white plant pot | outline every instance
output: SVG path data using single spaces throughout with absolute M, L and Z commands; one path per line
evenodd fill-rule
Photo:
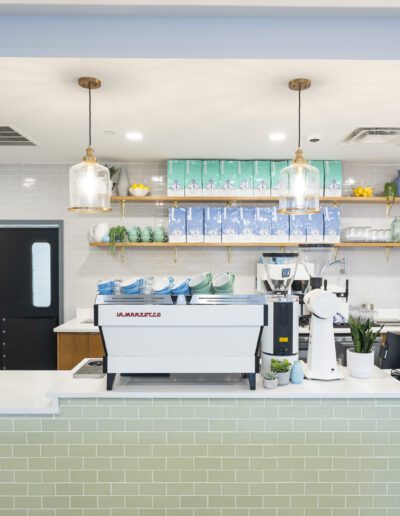
M 290 371 L 286 371 L 288 372 L 279 372 L 277 373 L 278 385 L 281 386 L 286 385 L 289 383 L 290 379 Z
M 347 365 L 349 372 L 350 376 L 357 378 L 370 378 L 372 375 L 374 363 L 374 352 L 372 351 L 368 353 L 358 353 L 354 352 L 353 348 L 349 348 L 346 353 L 347 359 Z
M 264 387 L 267 389 L 273 389 L 277 387 L 278 387 L 278 380 L 277 378 L 273 380 L 270 380 L 264 379 Z

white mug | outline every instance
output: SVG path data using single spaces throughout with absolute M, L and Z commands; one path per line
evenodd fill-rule
M 94 242 L 101 242 L 104 236 L 108 235 L 110 228 L 108 223 L 100 223 L 98 224 L 92 224 L 89 229 L 89 234 L 91 238 Z

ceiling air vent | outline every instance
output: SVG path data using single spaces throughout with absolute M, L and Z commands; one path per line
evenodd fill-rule
M 18 132 L 10 126 L 0 126 L 0 146 L 35 146 L 36 144 L 25 136 Z
M 343 143 L 348 144 L 378 145 L 387 144 L 396 145 L 400 144 L 400 127 L 361 127 L 352 132 L 344 139 Z

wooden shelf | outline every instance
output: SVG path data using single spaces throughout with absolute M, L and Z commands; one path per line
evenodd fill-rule
M 126 242 L 128 243 L 116 243 L 114 247 L 123 248 L 138 247 L 147 248 L 168 248 L 189 247 L 187 248 L 202 247 L 229 248 L 238 248 L 277 247 L 296 247 L 300 245 L 299 243 L 290 242 L 276 243 L 256 243 L 252 242 L 234 243 L 207 243 L 203 242 L 199 243 L 178 243 L 170 242 L 160 243 L 156 242 L 146 243 Z M 340 248 L 344 247 L 351 248 L 355 248 L 359 247 L 364 248 L 393 248 L 400 247 L 400 242 L 395 242 L 342 242 L 334 244 L 334 246 Z M 90 243 L 91 247 L 109 248 L 111 244 L 102 242 L 100 243 Z
M 179 202 L 184 203 L 224 202 L 225 203 L 232 202 L 255 203 L 275 203 L 279 201 L 279 197 L 234 197 L 222 196 L 214 197 L 204 196 L 182 197 L 183 196 L 176 197 L 161 195 L 157 196 L 145 196 L 141 197 L 129 196 L 111 196 L 111 203 L 119 203 L 123 202 L 130 203 L 155 203 L 160 202 L 171 203 L 175 203 Z M 365 204 L 386 204 L 387 200 L 386 197 L 360 197 L 343 196 L 339 197 L 320 197 L 320 203 L 334 203 Z M 400 196 L 394 199 L 394 203 L 400 203 Z

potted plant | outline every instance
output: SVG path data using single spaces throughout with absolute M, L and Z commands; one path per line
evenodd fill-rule
M 278 382 L 277 373 L 274 371 L 268 371 L 264 373 L 264 381 L 263 381 L 265 389 L 273 389 L 277 387 L 278 387 Z
M 122 243 L 127 242 L 129 241 L 129 237 L 127 228 L 124 226 L 115 226 L 117 227 L 112 227 L 109 232 L 110 244 L 110 248 L 112 253 L 114 253 L 116 248 L 116 243 Z
M 272 358 L 271 361 L 271 371 L 277 373 L 278 385 L 282 386 L 288 384 L 290 379 L 290 374 L 291 364 L 288 359 L 281 360 Z
M 348 369 L 351 376 L 358 378 L 371 378 L 374 362 L 374 352 L 372 349 L 375 339 L 382 329 L 381 325 L 377 330 L 372 319 L 359 317 L 357 318 L 350 316 L 348 321 L 350 328 L 354 347 L 347 350 L 346 355 Z

